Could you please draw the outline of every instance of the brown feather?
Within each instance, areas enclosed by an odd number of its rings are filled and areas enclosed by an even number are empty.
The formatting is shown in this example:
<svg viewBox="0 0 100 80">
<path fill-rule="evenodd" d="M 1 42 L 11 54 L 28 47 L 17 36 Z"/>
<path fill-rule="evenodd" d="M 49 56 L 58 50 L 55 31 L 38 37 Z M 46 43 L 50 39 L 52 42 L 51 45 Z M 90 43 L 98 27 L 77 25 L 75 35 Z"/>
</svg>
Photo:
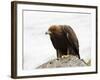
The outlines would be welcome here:
<svg viewBox="0 0 100 80">
<path fill-rule="evenodd" d="M 51 27 L 47 30 L 50 32 L 51 32 L 50 37 L 52 43 L 57 52 L 57 57 L 59 58 L 63 56 L 64 55 L 70 54 L 78 56 L 78 58 L 80 58 L 79 51 L 79 44 L 78 39 L 74 31 L 70 26 L 66 25 L 54 25 L 50 26 Z"/>
</svg>

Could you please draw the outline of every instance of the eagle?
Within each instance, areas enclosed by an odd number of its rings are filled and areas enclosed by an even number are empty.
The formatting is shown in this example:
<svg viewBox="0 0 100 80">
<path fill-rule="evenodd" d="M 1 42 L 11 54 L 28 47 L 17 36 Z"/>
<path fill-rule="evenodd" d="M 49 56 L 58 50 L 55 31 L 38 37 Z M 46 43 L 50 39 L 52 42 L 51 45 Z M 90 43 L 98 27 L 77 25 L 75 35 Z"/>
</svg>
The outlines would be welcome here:
<svg viewBox="0 0 100 80">
<path fill-rule="evenodd" d="M 62 56 L 67 55 L 72 55 L 77 56 L 80 60 L 79 49 L 79 42 L 77 37 L 73 29 L 68 25 L 51 25 L 48 30 L 45 34 L 49 34 L 50 36 L 51 41 L 53 45 L 56 50 L 57 54 L 57 59 L 58 61 L 61 57 L 62 59 Z"/>
</svg>

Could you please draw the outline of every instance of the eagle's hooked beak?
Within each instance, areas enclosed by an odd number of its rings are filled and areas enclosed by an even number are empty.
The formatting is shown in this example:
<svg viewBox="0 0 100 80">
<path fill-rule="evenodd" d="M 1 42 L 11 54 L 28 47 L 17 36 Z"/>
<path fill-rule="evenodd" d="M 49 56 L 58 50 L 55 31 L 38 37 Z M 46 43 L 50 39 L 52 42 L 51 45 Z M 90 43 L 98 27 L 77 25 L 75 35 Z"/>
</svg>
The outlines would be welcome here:
<svg viewBox="0 0 100 80">
<path fill-rule="evenodd" d="M 47 34 L 45 35 L 53 33 L 49 31 L 48 31 L 44 33 Z"/>
</svg>

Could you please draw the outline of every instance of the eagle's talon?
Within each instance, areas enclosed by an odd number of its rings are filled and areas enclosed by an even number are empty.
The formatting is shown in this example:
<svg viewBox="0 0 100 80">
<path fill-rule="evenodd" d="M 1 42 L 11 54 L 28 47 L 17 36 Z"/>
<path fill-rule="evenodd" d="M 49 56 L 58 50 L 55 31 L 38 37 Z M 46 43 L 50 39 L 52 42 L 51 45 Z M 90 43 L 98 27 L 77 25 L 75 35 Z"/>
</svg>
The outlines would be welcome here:
<svg viewBox="0 0 100 80">
<path fill-rule="evenodd" d="M 59 59 L 61 58 L 57 58 L 57 61 L 61 60 Z"/>
</svg>

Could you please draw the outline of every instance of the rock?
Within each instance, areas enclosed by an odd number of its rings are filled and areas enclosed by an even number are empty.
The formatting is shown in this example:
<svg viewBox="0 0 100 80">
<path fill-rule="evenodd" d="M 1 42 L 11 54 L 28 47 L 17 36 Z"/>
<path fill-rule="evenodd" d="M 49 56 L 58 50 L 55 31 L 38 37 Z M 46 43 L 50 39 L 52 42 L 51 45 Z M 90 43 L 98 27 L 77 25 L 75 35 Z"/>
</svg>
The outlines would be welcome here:
<svg viewBox="0 0 100 80">
<path fill-rule="evenodd" d="M 65 67 L 74 67 L 79 66 L 77 67 L 82 66 L 88 66 L 83 60 L 78 58 L 78 57 L 71 55 L 66 55 L 68 56 L 64 56 L 58 60 L 56 59 L 54 59 L 48 62 L 43 64 L 38 67 L 37 68 L 37 69 L 42 68 L 52 68 Z"/>
</svg>

